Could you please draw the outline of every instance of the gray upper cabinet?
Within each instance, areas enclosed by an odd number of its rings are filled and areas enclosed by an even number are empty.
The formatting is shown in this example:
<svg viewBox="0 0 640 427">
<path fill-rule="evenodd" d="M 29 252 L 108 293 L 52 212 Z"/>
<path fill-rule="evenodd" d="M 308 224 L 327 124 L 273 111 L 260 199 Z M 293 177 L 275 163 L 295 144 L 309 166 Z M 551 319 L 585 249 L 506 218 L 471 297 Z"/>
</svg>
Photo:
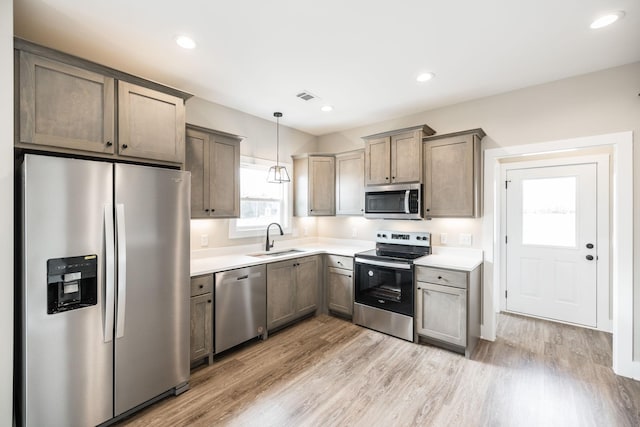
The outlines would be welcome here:
<svg viewBox="0 0 640 427">
<path fill-rule="evenodd" d="M 183 99 L 134 84 L 120 81 L 118 85 L 118 142 L 118 155 L 177 163 L 184 163 L 185 115 L 185 108 Z"/>
<path fill-rule="evenodd" d="M 205 218 L 240 217 L 239 183 L 240 155 L 240 137 L 187 124 L 186 137 L 186 150 L 185 169 L 191 171 L 192 176 L 191 193 L 191 218 Z"/>
<path fill-rule="evenodd" d="M 19 52 L 20 74 L 19 84 L 20 112 L 19 143 L 33 144 L 102 153 L 113 154 L 115 145 L 114 136 L 114 79 L 97 73 L 25 52 Z"/>
<path fill-rule="evenodd" d="M 482 182 L 481 157 L 481 140 L 485 135 L 481 128 L 472 130 L 425 139 L 424 148 L 424 211 L 426 217 L 476 217 L 481 216 L 481 186 Z"/>
<path fill-rule="evenodd" d="M 434 130 L 424 124 L 419 126 L 386 132 L 365 137 L 365 186 L 398 183 L 422 183 L 422 137 L 435 134 Z"/>
<path fill-rule="evenodd" d="M 365 140 L 365 184 L 370 185 L 389 184 L 391 177 L 391 149 L 390 136 L 378 138 L 370 139 Z"/>
<path fill-rule="evenodd" d="M 15 61 L 16 97 L 19 103 L 15 145 L 19 148 L 55 152 L 87 154 L 98 157 L 133 160 L 148 163 L 181 166 L 184 162 L 184 143 L 185 111 L 184 100 L 190 98 L 189 94 L 57 51 L 16 38 L 14 42 Z"/>
<path fill-rule="evenodd" d="M 335 157 L 331 155 L 311 155 L 294 158 L 294 216 L 331 216 L 335 215 Z"/>
<path fill-rule="evenodd" d="M 336 155 L 336 215 L 363 215 L 364 211 L 364 150 L 340 154 Z"/>
</svg>

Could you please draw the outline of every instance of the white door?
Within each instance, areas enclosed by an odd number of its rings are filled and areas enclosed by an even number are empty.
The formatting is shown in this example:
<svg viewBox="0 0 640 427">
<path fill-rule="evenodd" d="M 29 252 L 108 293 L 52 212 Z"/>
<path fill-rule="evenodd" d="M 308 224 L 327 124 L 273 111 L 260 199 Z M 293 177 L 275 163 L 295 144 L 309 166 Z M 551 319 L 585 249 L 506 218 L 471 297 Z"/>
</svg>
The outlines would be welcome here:
<svg viewBox="0 0 640 427">
<path fill-rule="evenodd" d="M 597 165 L 593 163 L 508 170 L 506 174 L 507 183 L 506 268 L 506 309 L 510 311 L 592 327 L 596 327 L 597 285 L 596 263 L 597 237 Z"/>
</svg>

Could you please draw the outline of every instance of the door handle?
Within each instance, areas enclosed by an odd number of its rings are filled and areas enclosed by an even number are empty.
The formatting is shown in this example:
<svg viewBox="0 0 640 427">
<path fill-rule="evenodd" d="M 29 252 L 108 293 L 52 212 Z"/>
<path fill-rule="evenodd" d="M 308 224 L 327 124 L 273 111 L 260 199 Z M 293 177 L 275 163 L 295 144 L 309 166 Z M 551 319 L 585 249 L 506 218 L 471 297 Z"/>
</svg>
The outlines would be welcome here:
<svg viewBox="0 0 640 427">
<path fill-rule="evenodd" d="M 117 304 L 116 327 L 116 338 L 120 338 L 124 336 L 125 317 L 126 307 L 126 238 L 125 219 L 124 204 L 116 204 L 116 222 L 117 244 L 117 250 L 118 258 L 117 263 L 118 267 L 117 290 Z"/>
<path fill-rule="evenodd" d="M 587 243 L 586 246 L 587 249 L 593 249 L 594 247 L 595 246 L 591 243 Z"/>
<path fill-rule="evenodd" d="M 587 255 L 586 258 L 586 259 L 590 261 L 594 259 L 595 258 L 591 255 Z"/>
<path fill-rule="evenodd" d="M 115 291 L 114 287 L 115 261 L 114 263 L 115 253 L 113 208 L 113 204 L 105 204 L 104 209 L 105 233 L 105 301 L 104 343 L 111 342 L 113 337 L 115 306 Z"/>
</svg>

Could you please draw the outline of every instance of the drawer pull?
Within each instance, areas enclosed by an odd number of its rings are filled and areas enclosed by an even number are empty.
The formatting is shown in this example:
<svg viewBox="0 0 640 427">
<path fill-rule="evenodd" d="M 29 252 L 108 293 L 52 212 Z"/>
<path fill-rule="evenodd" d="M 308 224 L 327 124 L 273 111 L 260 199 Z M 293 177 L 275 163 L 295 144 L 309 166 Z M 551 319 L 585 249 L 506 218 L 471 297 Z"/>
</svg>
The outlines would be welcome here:
<svg viewBox="0 0 640 427">
<path fill-rule="evenodd" d="M 205 286 L 201 284 L 202 285 L 199 285 L 200 290 L 201 289 Z"/>
<path fill-rule="evenodd" d="M 438 280 L 442 280 L 443 279 L 442 276 L 438 276 Z"/>
</svg>

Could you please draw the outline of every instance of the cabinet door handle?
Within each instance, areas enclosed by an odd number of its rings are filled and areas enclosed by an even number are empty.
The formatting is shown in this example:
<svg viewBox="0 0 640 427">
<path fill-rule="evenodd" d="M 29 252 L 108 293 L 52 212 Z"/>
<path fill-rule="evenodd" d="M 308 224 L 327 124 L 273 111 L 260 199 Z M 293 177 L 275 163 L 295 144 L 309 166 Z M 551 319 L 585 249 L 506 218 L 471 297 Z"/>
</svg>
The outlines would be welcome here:
<svg viewBox="0 0 640 427">
<path fill-rule="evenodd" d="M 110 147 L 111 146 L 114 144 L 110 141 L 107 141 L 106 144 L 106 146 Z"/>
<path fill-rule="evenodd" d="M 210 299 L 206 302 L 211 303 L 212 303 L 212 300 Z"/>
<path fill-rule="evenodd" d="M 353 276 L 349 275 L 346 277 L 350 278 Z"/>
<path fill-rule="evenodd" d="M 385 177 L 385 180 L 389 180 L 389 177 Z"/>
<path fill-rule="evenodd" d="M 215 209 L 211 209 L 211 212 L 215 212 Z"/>
<path fill-rule="evenodd" d="M 210 210 L 209 209 L 205 209 L 205 212 L 209 212 Z"/>
<path fill-rule="evenodd" d="M 127 149 L 128 147 L 128 145 L 127 144 L 123 144 L 122 147 L 123 149 Z"/>
<path fill-rule="evenodd" d="M 438 280 L 442 280 L 443 279 L 442 276 L 438 276 L 438 278 L 437 276 Z"/>
</svg>

